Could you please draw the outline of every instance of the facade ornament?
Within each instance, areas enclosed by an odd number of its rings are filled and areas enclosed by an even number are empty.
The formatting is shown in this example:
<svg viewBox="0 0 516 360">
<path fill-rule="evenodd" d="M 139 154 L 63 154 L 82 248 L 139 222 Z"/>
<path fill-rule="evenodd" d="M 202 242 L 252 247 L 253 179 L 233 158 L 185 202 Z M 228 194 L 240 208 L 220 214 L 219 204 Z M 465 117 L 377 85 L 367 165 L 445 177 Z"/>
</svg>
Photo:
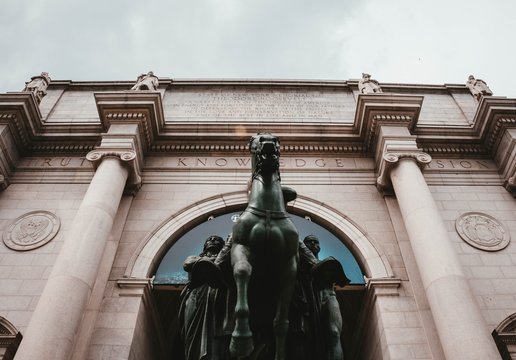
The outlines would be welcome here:
<svg viewBox="0 0 516 360">
<path fill-rule="evenodd" d="M 131 150 L 109 149 L 104 149 L 100 148 L 89 152 L 86 156 L 86 159 L 91 162 L 96 170 L 103 158 L 110 157 L 114 157 L 119 159 L 129 170 L 129 175 L 126 186 L 125 193 L 135 194 L 141 187 L 142 183 L 142 176 L 141 167 L 139 164 L 136 151 Z"/>
<path fill-rule="evenodd" d="M 428 164 L 433 160 L 430 155 L 426 153 L 422 152 L 410 151 L 412 152 L 388 152 L 383 155 L 381 160 L 379 166 L 377 181 L 377 187 L 380 191 L 384 192 L 388 192 L 391 190 L 392 186 L 390 178 L 390 170 L 398 163 L 400 159 L 407 158 L 413 158 L 421 170 Z"/>
<path fill-rule="evenodd" d="M 475 79 L 474 75 L 469 75 L 468 80 L 466 84 L 470 91 L 477 101 L 480 101 L 481 97 L 484 96 L 489 96 L 493 95 L 493 93 L 484 81 L 480 79 Z"/>
<path fill-rule="evenodd" d="M 371 79 L 371 75 L 366 73 L 362 73 L 362 78 L 359 82 L 358 84 L 359 88 L 359 92 L 363 94 L 367 94 L 382 93 L 382 90 L 378 82 L 378 81 Z"/>
<path fill-rule="evenodd" d="M 456 220 L 456 231 L 465 242 L 478 249 L 486 251 L 498 251 L 504 249 L 510 243 L 510 232 L 506 229 L 504 225 L 495 218 L 489 215 L 479 212 L 469 212 L 464 214 Z"/>
<path fill-rule="evenodd" d="M 42 99 L 46 94 L 46 90 L 51 80 L 47 72 L 42 72 L 41 75 L 31 77 L 31 81 L 27 83 L 22 92 L 32 92 L 35 96 L 39 105 Z"/>
<path fill-rule="evenodd" d="M 3 238 L 4 244 L 11 249 L 19 251 L 26 251 L 38 248 L 46 244 L 53 239 L 59 230 L 60 226 L 60 222 L 56 215 L 50 212 L 41 210 L 27 213 L 17 218 L 4 233 Z"/>
<path fill-rule="evenodd" d="M 136 91 L 146 90 L 153 91 L 157 91 L 159 84 L 159 82 L 158 77 L 155 76 L 152 71 L 150 71 L 146 74 L 142 74 L 138 76 L 136 83 L 131 89 L 131 90 Z"/>
</svg>

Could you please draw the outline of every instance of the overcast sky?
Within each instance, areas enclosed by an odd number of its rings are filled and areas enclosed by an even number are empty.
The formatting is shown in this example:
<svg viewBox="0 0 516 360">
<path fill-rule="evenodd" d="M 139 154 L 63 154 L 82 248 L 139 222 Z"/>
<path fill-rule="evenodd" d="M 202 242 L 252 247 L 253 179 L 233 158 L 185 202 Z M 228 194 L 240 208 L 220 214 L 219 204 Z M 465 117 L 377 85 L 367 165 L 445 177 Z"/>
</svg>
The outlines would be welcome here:
<svg viewBox="0 0 516 360">
<path fill-rule="evenodd" d="M 469 74 L 485 80 L 495 94 L 516 98 L 516 0 L 510 0 L 390 0 L 139 0 L 76 1 L 72 0 L 0 0 L 0 92 L 21 90 L 30 77 L 47 70 L 53 80 L 135 80 L 138 74 L 152 70 L 158 77 L 181 78 L 252 78 L 349 80 L 361 78 L 361 72 L 367 72 L 380 82 L 437 84 L 452 83 L 464 84 Z"/>
</svg>

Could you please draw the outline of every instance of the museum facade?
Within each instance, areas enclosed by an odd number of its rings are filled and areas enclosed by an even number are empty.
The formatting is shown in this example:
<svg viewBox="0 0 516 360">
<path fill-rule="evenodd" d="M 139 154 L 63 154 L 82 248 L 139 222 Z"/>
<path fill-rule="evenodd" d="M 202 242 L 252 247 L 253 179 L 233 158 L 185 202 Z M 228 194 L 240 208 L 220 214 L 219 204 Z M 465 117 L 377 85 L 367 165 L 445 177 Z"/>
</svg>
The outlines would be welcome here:
<svg viewBox="0 0 516 360">
<path fill-rule="evenodd" d="M 297 198 L 287 204 L 301 235 L 320 232 L 321 247 L 340 260 L 352 283 L 336 290 L 343 320 L 342 343 L 346 359 L 516 359 L 516 248 L 511 239 L 516 232 L 516 99 L 492 95 L 485 82 L 471 77 L 466 84 L 425 85 L 378 83 L 365 73 L 361 80 L 333 81 L 159 79 L 150 71 L 136 81 L 96 82 L 55 81 L 45 73 L 32 78 L 23 91 L 0 94 L 0 227 L 4 241 L 0 242 L 0 359 L 34 360 L 133 359 L 182 359 L 178 343 L 178 312 L 184 273 L 180 275 L 183 257 L 199 251 L 208 233 L 227 238 L 233 221 L 246 206 L 251 168 L 248 144 L 251 136 L 264 131 L 278 136 L 281 142 L 281 184 L 297 190 Z"/>
</svg>

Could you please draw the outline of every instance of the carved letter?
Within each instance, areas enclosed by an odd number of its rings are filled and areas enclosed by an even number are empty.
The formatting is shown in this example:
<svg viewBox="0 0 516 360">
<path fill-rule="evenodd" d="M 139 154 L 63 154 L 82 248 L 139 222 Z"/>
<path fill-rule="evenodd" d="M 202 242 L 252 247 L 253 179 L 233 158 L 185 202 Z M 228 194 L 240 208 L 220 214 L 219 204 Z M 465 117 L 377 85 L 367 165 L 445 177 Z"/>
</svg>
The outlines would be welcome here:
<svg viewBox="0 0 516 360">
<path fill-rule="evenodd" d="M 296 163 L 296 167 L 304 167 L 306 165 L 306 161 L 302 159 L 297 159 L 295 161 Z"/>
<path fill-rule="evenodd" d="M 207 158 L 203 158 L 205 159 L 203 160 L 199 158 L 197 158 L 196 166 L 199 166 L 199 164 L 202 164 L 202 166 L 206 166 Z"/>
<path fill-rule="evenodd" d="M 70 163 L 71 159 L 72 158 L 62 158 L 60 164 L 62 166 L 66 166 Z"/>
<path fill-rule="evenodd" d="M 215 164 L 220 167 L 222 167 L 227 165 L 227 160 L 224 158 L 220 158 L 215 160 Z"/>
<path fill-rule="evenodd" d="M 237 158 L 235 159 L 239 166 L 247 166 L 249 164 L 250 158 L 244 159 L 241 158 Z M 280 165 L 281 167 L 281 164 Z"/>
<path fill-rule="evenodd" d="M 459 164 L 464 168 L 468 169 L 472 167 L 472 164 L 468 161 L 460 161 Z"/>
<path fill-rule="evenodd" d="M 443 168 L 445 167 L 441 160 L 436 160 L 436 165 L 437 163 L 438 168 Z"/>
<path fill-rule="evenodd" d="M 45 158 L 44 161 L 43 165 L 47 164 L 47 165 L 51 167 L 52 165 L 51 163 L 52 159 L 50 158 Z"/>
<path fill-rule="evenodd" d="M 344 167 L 344 163 L 343 165 L 342 159 L 335 159 L 336 163 L 336 166 L 339 167 Z"/>
<path fill-rule="evenodd" d="M 326 161 L 325 163 L 324 159 L 317 159 L 316 161 L 315 159 L 315 163 L 317 167 L 325 167 L 326 165 Z"/>
<path fill-rule="evenodd" d="M 485 161 L 480 160 L 476 160 L 476 161 L 480 168 L 489 168 L 489 167 L 485 162 Z"/>
<path fill-rule="evenodd" d="M 84 163 L 86 160 L 85 156 L 84 158 L 81 158 L 81 161 L 80 166 L 82 167 Z"/>
<path fill-rule="evenodd" d="M 178 166 L 189 166 L 183 161 L 186 161 L 186 158 L 179 158 L 178 161 Z"/>
</svg>

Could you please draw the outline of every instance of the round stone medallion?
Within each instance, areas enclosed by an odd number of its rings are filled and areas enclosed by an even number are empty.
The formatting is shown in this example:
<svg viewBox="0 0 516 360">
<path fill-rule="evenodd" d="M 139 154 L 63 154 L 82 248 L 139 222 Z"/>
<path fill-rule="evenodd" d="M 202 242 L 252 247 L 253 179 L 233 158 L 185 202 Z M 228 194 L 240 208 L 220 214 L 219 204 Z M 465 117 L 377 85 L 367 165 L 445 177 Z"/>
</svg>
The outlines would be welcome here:
<svg viewBox="0 0 516 360">
<path fill-rule="evenodd" d="M 493 217 L 484 213 L 476 212 L 469 212 L 464 214 L 456 220 L 456 229 L 461 238 L 470 245 L 478 249 L 486 251 L 498 251 L 506 247 L 510 241 L 510 234 L 503 224 Z"/>
<path fill-rule="evenodd" d="M 17 218 L 3 234 L 3 240 L 6 246 L 14 250 L 21 251 L 31 250 L 42 246 L 52 240 L 59 230 L 60 226 L 60 221 L 53 213 L 41 210 L 27 213 Z"/>
</svg>

